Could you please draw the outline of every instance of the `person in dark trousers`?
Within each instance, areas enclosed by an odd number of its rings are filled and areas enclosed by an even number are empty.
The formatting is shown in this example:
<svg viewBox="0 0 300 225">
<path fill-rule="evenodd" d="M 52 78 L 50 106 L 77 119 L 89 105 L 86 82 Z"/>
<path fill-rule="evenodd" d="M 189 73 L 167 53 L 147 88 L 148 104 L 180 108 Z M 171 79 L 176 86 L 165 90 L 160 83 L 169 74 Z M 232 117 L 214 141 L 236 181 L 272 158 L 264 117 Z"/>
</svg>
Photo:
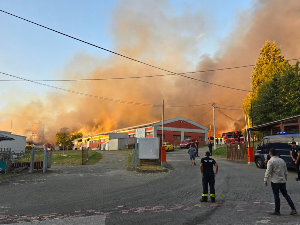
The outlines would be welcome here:
<svg viewBox="0 0 300 225">
<path fill-rule="evenodd" d="M 201 173 L 202 177 L 202 184 L 203 188 L 202 197 L 200 200 L 202 202 L 207 202 L 208 196 L 208 184 L 210 188 L 210 197 L 212 202 L 215 202 L 215 177 L 217 176 L 218 170 L 218 165 L 215 160 L 209 157 L 210 156 L 210 152 L 206 152 L 205 155 L 205 157 L 201 159 L 200 168 Z M 213 167 L 214 165 L 216 168 L 215 173 Z"/>
<path fill-rule="evenodd" d="M 268 186 L 267 181 L 270 176 L 271 178 L 271 185 L 274 197 L 275 203 L 275 211 L 269 214 L 272 215 L 279 215 L 280 217 L 280 205 L 279 190 L 285 198 L 292 210 L 290 214 L 291 215 L 297 214 L 297 212 L 293 202 L 290 197 L 287 193 L 286 187 L 287 175 L 288 174 L 286 165 L 285 161 L 277 156 L 276 151 L 273 147 L 269 150 L 269 154 L 271 158 L 267 163 L 267 167 L 264 178 L 264 182 L 265 186 Z"/>
<path fill-rule="evenodd" d="M 212 144 L 213 143 L 209 142 L 209 146 L 208 144 L 210 154 L 212 157 Z"/>
<path fill-rule="evenodd" d="M 199 144 L 197 139 L 195 142 L 196 154 L 196 155 L 194 156 L 199 157 L 198 152 L 198 148 Z"/>
<path fill-rule="evenodd" d="M 195 160 L 196 150 L 194 146 L 192 145 L 191 145 L 187 152 L 190 154 L 191 166 L 196 165 Z"/>
<path fill-rule="evenodd" d="M 296 181 L 299 181 L 300 179 L 300 173 L 299 169 L 300 161 L 300 151 L 299 147 L 296 146 L 296 142 L 293 141 L 292 143 L 292 147 L 290 153 L 291 156 L 298 176 L 297 175 Z"/>
</svg>

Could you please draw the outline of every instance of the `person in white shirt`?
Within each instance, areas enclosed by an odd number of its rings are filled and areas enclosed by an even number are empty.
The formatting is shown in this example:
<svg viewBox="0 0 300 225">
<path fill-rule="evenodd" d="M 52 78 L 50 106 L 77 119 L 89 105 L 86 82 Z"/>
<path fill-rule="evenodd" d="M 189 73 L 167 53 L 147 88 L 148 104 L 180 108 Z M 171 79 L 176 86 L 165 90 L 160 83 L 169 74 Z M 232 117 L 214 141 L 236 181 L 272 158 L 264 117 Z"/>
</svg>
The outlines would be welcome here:
<svg viewBox="0 0 300 225">
<path fill-rule="evenodd" d="M 267 169 L 265 173 L 264 179 L 264 183 L 266 187 L 268 185 L 267 181 L 270 176 L 271 178 L 271 185 L 274 197 L 275 203 L 275 211 L 269 214 L 272 215 L 279 215 L 280 217 L 280 204 L 279 191 L 280 191 L 287 201 L 292 210 L 290 214 L 291 215 L 297 214 L 297 212 L 293 202 L 290 197 L 287 193 L 286 187 L 287 175 L 288 174 L 286 165 L 285 161 L 277 156 L 276 151 L 273 147 L 269 150 L 269 154 L 271 158 L 268 162 L 267 165 Z"/>
</svg>

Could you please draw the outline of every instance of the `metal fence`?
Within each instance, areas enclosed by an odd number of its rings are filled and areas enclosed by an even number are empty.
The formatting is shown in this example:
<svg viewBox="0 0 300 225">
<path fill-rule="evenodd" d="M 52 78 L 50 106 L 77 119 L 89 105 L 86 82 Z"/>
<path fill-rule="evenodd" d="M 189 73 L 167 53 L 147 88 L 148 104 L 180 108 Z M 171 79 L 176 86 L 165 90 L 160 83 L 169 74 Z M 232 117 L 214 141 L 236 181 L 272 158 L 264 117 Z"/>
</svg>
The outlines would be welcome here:
<svg viewBox="0 0 300 225">
<path fill-rule="evenodd" d="M 227 160 L 248 160 L 247 149 L 247 142 L 238 142 L 234 143 L 226 144 Z"/>
<path fill-rule="evenodd" d="M 89 149 L 87 148 L 85 149 L 84 147 L 82 150 L 82 165 L 86 164 L 89 159 Z"/>
<path fill-rule="evenodd" d="M 10 173 L 13 172 L 18 172 L 22 170 L 30 168 L 32 162 L 32 169 L 38 170 L 43 168 L 44 161 L 44 157 L 38 156 L 39 155 L 34 153 L 38 152 L 42 152 L 43 151 L 32 149 L 34 150 L 28 151 L 22 151 L 17 153 L 13 151 L 12 152 L 10 148 L 0 148 L 0 172 Z M 46 159 L 46 168 L 50 168 L 52 163 L 52 151 L 46 151 L 45 155 Z"/>
<path fill-rule="evenodd" d="M 0 148 L 0 171 L 3 172 L 7 173 L 12 172 L 17 168 L 24 167 L 26 167 L 26 163 L 24 161 L 25 155 L 25 151 L 22 151 L 17 153 L 13 151 L 12 152 L 10 148 Z"/>
</svg>

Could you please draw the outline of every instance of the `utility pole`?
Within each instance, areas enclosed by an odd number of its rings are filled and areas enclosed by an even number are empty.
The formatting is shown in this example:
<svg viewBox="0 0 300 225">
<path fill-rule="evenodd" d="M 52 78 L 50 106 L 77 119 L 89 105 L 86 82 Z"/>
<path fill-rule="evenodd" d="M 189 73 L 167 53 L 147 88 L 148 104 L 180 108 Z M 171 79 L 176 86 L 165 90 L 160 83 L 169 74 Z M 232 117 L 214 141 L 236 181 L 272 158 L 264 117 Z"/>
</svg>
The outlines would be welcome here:
<svg viewBox="0 0 300 225">
<path fill-rule="evenodd" d="M 162 145 L 161 146 L 163 147 L 164 131 L 164 100 L 163 98 L 162 112 Z"/>
<path fill-rule="evenodd" d="M 215 126 L 215 105 L 214 101 L 212 105 L 213 107 L 213 121 L 214 135 L 213 134 L 214 138 L 214 151 L 216 148 L 216 142 L 215 137 L 216 139 Z"/>
<path fill-rule="evenodd" d="M 252 129 L 253 127 L 253 113 L 252 102 L 251 105 L 251 113 L 252 125 Z M 253 144 L 253 149 L 254 147 L 254 131 L 252 136 Z"/>
</svg>

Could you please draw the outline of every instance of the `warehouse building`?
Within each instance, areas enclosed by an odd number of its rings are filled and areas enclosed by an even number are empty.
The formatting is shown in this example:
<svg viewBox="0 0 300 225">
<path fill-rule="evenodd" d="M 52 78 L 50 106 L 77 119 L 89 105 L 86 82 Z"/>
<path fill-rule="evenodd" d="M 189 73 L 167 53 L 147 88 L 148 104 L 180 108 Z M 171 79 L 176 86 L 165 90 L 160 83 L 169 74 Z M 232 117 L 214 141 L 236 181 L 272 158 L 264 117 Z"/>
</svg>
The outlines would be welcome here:
<svg viewBox="0 0 300 225">
<path fill-rule="evenodd" d="M 162 121 L 155 122 L 129 127 L 88 136 L 74 140 L 74 149 L 86 148 L 93 149 L 102 149 L 110 140 L 118 138 L 118 135 L 111 135 L 118 133 L 123 133 L 121 138 L 125 138 L 125 136 L 128 138 L 145 138 L 162 137 Z M 195 139 L 199 140 L 199 144 L 203 145 L 207 144 L 208 136 L 208 128 L 184 117 L 176 117 L 176 118 L 165 120 L 163 128 L 164 142 L 169 142 L 175 146 L 179 146 L 180 143 L 185 139 Z M 124 136 L 124 133 L 128 135 Z"/>
</svg>

